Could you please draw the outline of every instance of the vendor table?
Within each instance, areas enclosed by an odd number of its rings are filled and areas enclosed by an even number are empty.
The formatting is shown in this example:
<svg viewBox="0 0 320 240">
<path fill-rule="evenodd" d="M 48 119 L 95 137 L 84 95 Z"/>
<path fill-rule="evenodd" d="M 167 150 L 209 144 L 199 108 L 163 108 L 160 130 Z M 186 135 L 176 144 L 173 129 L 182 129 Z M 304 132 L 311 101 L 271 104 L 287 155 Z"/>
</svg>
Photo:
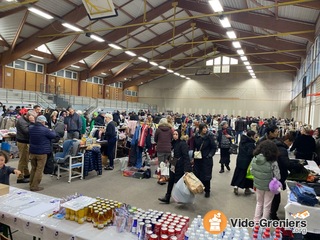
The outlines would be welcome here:
<svg viewBox="0 0 320 240">
<path fill-rule="evenodd" d="M 137 239 L 137 236 L 129 232 L 118 233 L 115 226 L 111 226 L 101 230 L 95 229 L 91 223 L 87 223 L 79 224 L 73 221 L 65 220 L 64 219 L 60 220 L 53 217 L 51 215 L 54 210 L 58 208 L 59 203 L 58 199 L 45 195 L 20 189 L 14 187 L 10 187 L 10 193 L 0 197 L 1 206 L 0 211 L 0 222 L 5 224 L 26 234 L 46 240 L 124 240 L 122 239 L 131 240 Z"/>
<path fill-rule="evenodd" d="M 308 233 L 313 233 L 320 234 L 320 226 L 319 222 L 320 218 L 320 206 L 319 204 L 314 206 L 315 207 L 303 205 L 299 203 L 291 201 L 290 200 L 290 191 L 289 187 L 287 187 L 288 199 L 287 203 L 284 209 L 285 209 L 285 218 L 289 220 L 300 220 L 293 217 L 296 213 L 301 213 L 307 210 L 310 214 L 310 216 L 305 219 L 307 222 L 307 229 Z M 288 180 L 288 185 L 293 184 L 293 182 L 289 181 Z"/>
</svg>

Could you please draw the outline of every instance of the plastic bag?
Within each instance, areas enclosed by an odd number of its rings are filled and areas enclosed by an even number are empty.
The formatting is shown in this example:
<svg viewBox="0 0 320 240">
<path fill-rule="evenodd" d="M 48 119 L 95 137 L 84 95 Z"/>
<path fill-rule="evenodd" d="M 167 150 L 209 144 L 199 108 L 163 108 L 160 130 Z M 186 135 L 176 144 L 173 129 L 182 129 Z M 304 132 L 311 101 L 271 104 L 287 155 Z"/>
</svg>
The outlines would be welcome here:
<svg viewBox="0 0 320 240">
<path fill-rule="evenodd" d="M 250 163 L 247 169 L 246 178 L 250 180 L 253 180 L 254 178 L 254 177 L 251 172 L 251 163 Z"/>
<path fill-rule="evenodd" d="M 191 173 L 186 173 L 183 177 L 184 181 L 188 188 L 193 194 L 202 193 L 204 190 L 204 185 L 202 183 L 194 174 L 194 173 L 189 172 Z"/>
<path fill-rule="evenodd" d="M 195 195 L 191 192 L 190 191 L 184 181 L 183 177 L 181 177 L 179 181 L 174 185 L 174 187 L 172 191 L 172 196 L 175 202 L 182 203 L 194 203 L 195 199 Z"/>
</svg>

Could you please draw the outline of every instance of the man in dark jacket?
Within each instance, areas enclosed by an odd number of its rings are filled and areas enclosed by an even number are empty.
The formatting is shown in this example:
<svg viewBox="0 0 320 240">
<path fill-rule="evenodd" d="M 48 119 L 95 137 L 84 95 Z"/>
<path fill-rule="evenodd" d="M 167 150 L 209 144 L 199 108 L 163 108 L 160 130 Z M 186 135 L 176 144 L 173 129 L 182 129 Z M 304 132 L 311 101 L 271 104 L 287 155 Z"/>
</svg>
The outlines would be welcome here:
<svg viewBox="0 0 320 240">
<path fill-rule="evenodd" d="M 73 138 L 79 139 L 80 137 L 80 133 L 82 128 L 82 124 L 80 116 L 77 114 L 73 108 L 70 107 L 66 110 L 70 113 L 69 114 L 64 120 L 65 127 L 67 131 L 67 139 L 75 139 Z"/>
<path fill-rule="evenodd" d="M 286 188 L 286 184 L 285 182 L 288 176 L 289 164 L 288 148 L 291 146 L 295 139 L 295 136 L 293 132 L 290 132 L 280 139 L 278 138 L 273 139 L 273 142 L 276 144 L 280 154 L 277 160 L 280 171 L 280 173 L 281 177 L 279 181 L 282 183 L 283 189 L 284 191 Z M 277 213 L 281 200 L 281 194 L 275 194 L 272 202 L 270 214 L 270 219 L 275 220 L 279 220 Z"/>
<path fill-rule="evenodd" d="M 104 153 L 104 155 L 107 155 L 109 161 L 109 165 L 104 168 L 106 170 L 113 170 L 114 168 L 115 149 L 117 138 L 116 127 L 114 121 L 113 123 L 113 118 L 112 114 L 109 114 L 109 113 L 105 115 L 105 120 L 107 125 L 104 133 L 103 134 L 101 138 L 104 140 L 107 140 L 107 146 L 103 149 Z"/>
<path fill-rule="evenodd" d="M 105 116 L 106 112 L 102 110 L 98 112 L 99 115 L 95 118 L 95 122 L 94 125 L 99 126 L 105 126 Z"/>
<path fill-rule="evenodd" d="M 238 139 L 240 135 L 240 140 L 243 133 L 246 129 L 246 124 L 244 120 L 239 116 L 238 116 L 236 121 L 235 122 L 235 128 L 236 134 L 235 139 L 235 143 L 238 144 Z"/>
<path fill-rule="evenodd" d="M 28 112 L 26 108 L 25 110 L 21 111 L 21 116 L 17 121 L 16 125 L 17 133 L 16 138 L 17 142 L 17 146 L 19 150 L 19 157 L 18 170 L 22 172 L 21 173 L 18 177 L 17 179 L 17 183 L 28 183 L 29 181 L 30 174 L 28 166 L 29 160 L 29 127 L 31 123 L 29 120 L 29 116 L 33 115 L 34 119 L 37 115 L 34 111 L 30 111 Z"/>
<path fill-rule="evenodd" d="M 51 153 L 52 150 L 51 145 L 51 140 L 56 137 L 56 133 L 45 126 L 45 124 L 47 121 L 44 116 L 38 116 L 35 124 L 29 126 L 29 138 L 30 148 L 29 148 L 31 164 L 32 167 L 30 177 L 30 191 L 40 191 L 44 189 L 38 186 L 42 179 L 42 175 L 47 159 L 47 155 Z"/>
</svg>

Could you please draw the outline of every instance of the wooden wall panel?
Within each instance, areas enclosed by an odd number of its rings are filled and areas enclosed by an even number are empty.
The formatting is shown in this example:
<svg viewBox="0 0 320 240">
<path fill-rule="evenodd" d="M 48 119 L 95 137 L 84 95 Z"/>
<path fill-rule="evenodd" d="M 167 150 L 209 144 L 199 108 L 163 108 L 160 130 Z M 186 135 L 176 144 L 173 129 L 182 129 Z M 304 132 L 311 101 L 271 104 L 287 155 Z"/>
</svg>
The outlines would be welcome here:
<svg viewBox="0 0 320 240">
<path fill-rule="evenodd" d="M 100 86 L 96 84 L 92 84 L 92 97 L 94 98 L 98 98 L 98 86 Z"/>
<path fill-rule="evenodd" d="M 21 70 L 15 69 L 14 74 L 14 81 L 13 88 L 16 89 L 23 90 L 25 89 L 26 79 L 26 72 L 23 70 Z"/>
<path fill-rule="evenodd" d="M 57 77 L 56 80 L 56 87 L 55 85 L 57 93 L 64 94 L 65 94 L 65 90 L 66 92 L 64 84 L 65 83 L 65 79 L 61 77 Z"/>
<path fill-rule="evenodd" d="M 70 79 L 66 79 L 65 78 L 64 83 L 65 94 L 72 95 L 72 91 L 71 88 L 72 84 L 71 82 L 75 81 Z"/>
<path fill-rule="evenodd" d="M 104 89 L 103 85 L 98 85 L 98 91 L 97 98 L 103 98 L 103 89 Z"/>
<path fill-rule="evenodd" d="M 86 95 L 87 89 L 87 82 L 83 81 L 81 81 L 80 90 L 80 96 L 86 96 L 87 94 Z"/>
<path fill-rule="evenodd" d="M 32 72 L 25 72 L 26 74 L 26 81 L 25 90 L 32 91 L 36 91 L 36 73 Z"/>
<path fill-rule="evenodd" d="M 7 68 L 6 66 L 4 73 L 4 85 L 3 83 L 4 88 L 13 89 L 14 85 L 13 82 L 14 84 L 14 69 L 12 68 Z"/>
<path fill-rule="evenodd" d="M 48 78 L 47 83 L 48 87 L 47 90 L 51 93 L 55 93 L 56 79 L 56 77 L 51 75 L 47 75 L 47 80 Z"/>
<path fill-rule="evenodd" d="M 105 86 L 105 99 L 111 99 L 110 90 L 111 92 L 110 88 L 111 90 L 110 86 Z"/>
<path fill-rule="evenodd" d="M 78 81 L 72 80 L 71 81 L 71 95 L 78 96 Z"/>
<path fill-rule="evenodd" d="M 92 94 L 93 84 L 89 82 L 87 82 L 87 89 L 86 93 L 87 95 L 85 96 L 89 97 L 92 97 Z"/>
<path fill-rule="evenodd" d="M 40 92 L 41 91 L 41 87 L 44 83 L 44 75 L 42 74 L 36 73 L 36 91 Z"/>
</svg>

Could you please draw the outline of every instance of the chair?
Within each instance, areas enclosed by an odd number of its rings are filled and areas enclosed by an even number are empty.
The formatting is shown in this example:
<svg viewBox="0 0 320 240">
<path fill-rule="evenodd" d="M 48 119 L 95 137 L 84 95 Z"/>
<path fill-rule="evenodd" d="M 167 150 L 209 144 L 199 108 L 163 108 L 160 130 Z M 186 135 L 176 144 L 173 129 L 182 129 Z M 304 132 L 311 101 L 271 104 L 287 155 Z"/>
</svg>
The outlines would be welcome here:
<svg viewBox="0 0 320 240">
<path fill-rule="evenodd" d="M 54 157 L 55 162 L 57 165 L 57 179 L 61 178 L 60 177 L 60 171 L 61 169 L 67 171 L 69 176 L 68 181 L 69 184 L 73 178 L 78 178 L 83 179 L 84 154 L 79 152 L 80 144 L 81 143 L 77 140 L 66 140 L 63 144 L 63 152 L 59 152 L 55 154 L 55 159 Z M 72 169 L 76 169 L 74 168 L 81 168 L 81 172 L 75 171 Z"/>
</svg>

